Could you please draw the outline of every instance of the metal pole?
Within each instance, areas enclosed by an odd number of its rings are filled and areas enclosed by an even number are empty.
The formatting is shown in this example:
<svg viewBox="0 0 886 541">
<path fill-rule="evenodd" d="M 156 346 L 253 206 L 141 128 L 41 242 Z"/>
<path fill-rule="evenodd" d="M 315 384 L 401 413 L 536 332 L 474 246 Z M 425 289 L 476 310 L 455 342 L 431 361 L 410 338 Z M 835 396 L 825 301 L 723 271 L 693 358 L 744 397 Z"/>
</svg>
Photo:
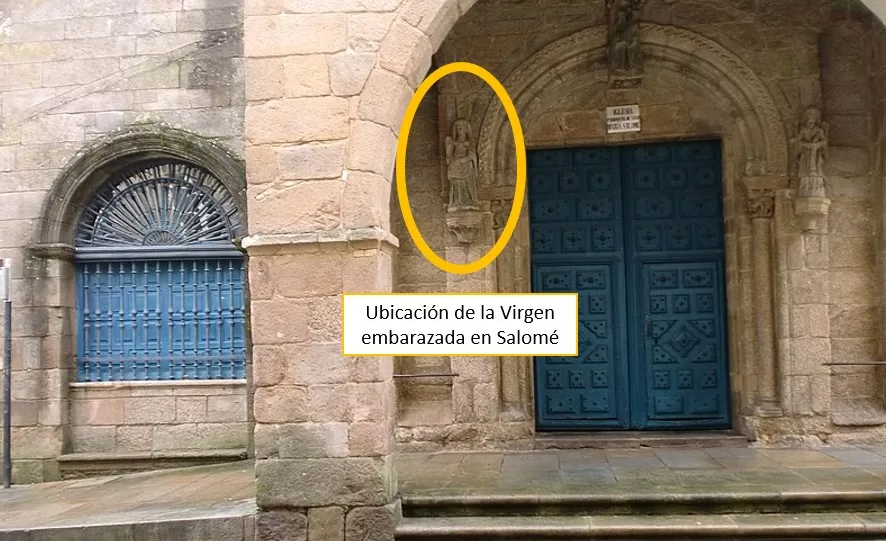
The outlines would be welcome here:
<svg viewBox="0 0 886 541">
<path fill-rule="evenodd" d="M 3 487 L 8 489 L 11 485 L 12 472 L 11 461 L 11 341 L 12 327 L 11 323 L 12 307 L 10 285 L 11 259 L 3 259 L 0 268 L 0 298 L 3 302 L 4 336 L 3 388 L 3 440 L 2 477 Z"/>
</svg>

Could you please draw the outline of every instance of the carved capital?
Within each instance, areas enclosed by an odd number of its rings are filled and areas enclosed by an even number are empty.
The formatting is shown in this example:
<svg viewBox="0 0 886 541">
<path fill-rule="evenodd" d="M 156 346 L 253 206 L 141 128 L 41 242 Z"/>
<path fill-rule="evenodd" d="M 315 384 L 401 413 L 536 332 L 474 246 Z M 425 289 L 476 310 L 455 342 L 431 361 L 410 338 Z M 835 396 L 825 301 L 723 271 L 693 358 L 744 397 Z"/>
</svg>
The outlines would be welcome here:
<svg viewBox="0 0 886 541">
<path fill-rule="evenodd" d="M 745 211 L 752 219 L 770 218 L 774 215 L 775 200 L 774 193 L 768 190 L 763 191 L 750 191 L 746 192 L 744 202 Z"/>
<path fill-rule="evenodd" d="M 509 200 L 500 199 L 491 201 L 490 210 L 492 211 L 493 227 L 497 230 L 503 230 L 506 224 L 510 213 L 513 202 Z"/>
</svg>

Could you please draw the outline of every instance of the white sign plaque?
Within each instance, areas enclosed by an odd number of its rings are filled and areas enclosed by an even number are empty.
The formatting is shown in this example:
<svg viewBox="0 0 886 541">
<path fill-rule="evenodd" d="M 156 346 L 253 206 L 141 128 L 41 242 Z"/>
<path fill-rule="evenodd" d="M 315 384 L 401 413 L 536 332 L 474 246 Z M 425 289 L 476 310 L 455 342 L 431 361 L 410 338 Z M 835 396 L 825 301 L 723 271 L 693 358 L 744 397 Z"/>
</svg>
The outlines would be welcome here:
<svg viewBox="0 0 886 541">
<path fill-rule="evenodd" d="M 641 131 L 641 126 L 639 105 L 623 105 L 621 106 L 607 107 L 606 111 L 607 133 L 611 134 L 616 133 L 637 132 Z"/>
</svg>

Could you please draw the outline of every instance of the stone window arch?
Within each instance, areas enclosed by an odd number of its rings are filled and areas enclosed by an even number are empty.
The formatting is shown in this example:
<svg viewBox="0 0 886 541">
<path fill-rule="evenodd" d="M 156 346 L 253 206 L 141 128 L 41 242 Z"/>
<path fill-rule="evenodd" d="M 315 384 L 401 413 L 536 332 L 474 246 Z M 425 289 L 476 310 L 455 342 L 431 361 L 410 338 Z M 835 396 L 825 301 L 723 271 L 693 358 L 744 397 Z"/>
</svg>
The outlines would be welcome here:
<svg viewBox="0 0 886 541">
<path fill-rule="evenodd" d="M 79 154 L 57 182 L 44 213 L 37 244 L 71 262 L 74 278 L 74 327 L 76 382 L 132 381 L 245 380 L 247 343 L 245 258 L 237 245 L 246 232 L 242 167 L 239 161 L 215 144 L 179 130 L 152 129 L 119 134 Z"/>
</svg>

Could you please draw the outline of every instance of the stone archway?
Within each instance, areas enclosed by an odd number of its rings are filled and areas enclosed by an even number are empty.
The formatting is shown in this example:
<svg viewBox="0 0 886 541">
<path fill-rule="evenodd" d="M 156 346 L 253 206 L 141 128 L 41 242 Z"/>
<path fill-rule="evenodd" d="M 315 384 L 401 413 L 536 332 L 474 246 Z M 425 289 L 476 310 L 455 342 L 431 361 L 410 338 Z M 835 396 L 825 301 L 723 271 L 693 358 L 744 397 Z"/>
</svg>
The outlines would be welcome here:
<svg viewBox="0 0 886 541">
<path fill-rule="evenodd" d="M 107 177 L 106 168 L 117 168 L 126 163 L 155 156 L 164 156 L 183 159 L 205 167 L 219 179 L 233 196 L 241 214 L 246 216 L 245 183 L 245 173 L 242 161 L 228 151 L 210 140 L 182 130 L 160 125 L 142 126 L 94 140 L 74 156 L 53 184 L 41 214 L 42 218 L 35 238 L 37 246 L 68 245 L 72 244 L 74 225 L 82 206 Z"/>
<path fill-rule="evenodd" d="M 772 218 L 781 219 L 775 209 L 775 193 L 788 188 L 788 146 L 781 109 L 766 86 L 744 62 L 714 41 L 682 28 L 645 24 L 641 40 L 649 70 L 678 74 L 688 83 L 704 90 L 721 112 L 715 133 L 700 133 L 696 136 L 718 135 L 724 141 L 724 200 L 727 246 L 727 294 L 729 301 L 730 352 L 733 393 L 740 405 L 734 409 L 734 423 L 750 434 L 750 418 L 756 414 L 773 415 L 779 413 L 779 365 L 787 359 L 786 343 L 775 339 L 785 337 L 784 304 L 778 300 L 786 287 L 778 282 L 787 270 L 769 256 L 784 249 L 778 243 Z M 606 28 L 598 27 L 583 30 L 551 44 L 517 67 L 504 82 L 515 104 L 525 128 L 537 124 L 551 103 L 550 93 L 555 81 L 561 95 L 589 73 L 605 71 Z M 479 160 L 486 198 L 505 202 L 498 207 L 508 209 L 515 169 L 513 139 L 503 108 L 493 101 L 482 120 L 479 139 Z M 528 358 L 501 359 L 499 399 L 502 411 L 511 418 L 528 419 L 532 410 L 532 368 Z M 527 209 L 524 205 L 521 224 L 515 239 L 497 263 L 499 288 L 517 292 L 530 292 L 528 251 L 529 237 Z M 739 250 L 739 239 L 753 237 L 754 254 Z M 745 211 L 748 204 L 762 210 L 751 219 Z M 753 285 L 738 276 L 753 273 Z M 769 306 L 770 310 L 751 310 L 752 306 Z M 759 370 L 760 380 L 747 378 Z M 751 397 L 760 394 L 758 404 Z"/>
</svg>

